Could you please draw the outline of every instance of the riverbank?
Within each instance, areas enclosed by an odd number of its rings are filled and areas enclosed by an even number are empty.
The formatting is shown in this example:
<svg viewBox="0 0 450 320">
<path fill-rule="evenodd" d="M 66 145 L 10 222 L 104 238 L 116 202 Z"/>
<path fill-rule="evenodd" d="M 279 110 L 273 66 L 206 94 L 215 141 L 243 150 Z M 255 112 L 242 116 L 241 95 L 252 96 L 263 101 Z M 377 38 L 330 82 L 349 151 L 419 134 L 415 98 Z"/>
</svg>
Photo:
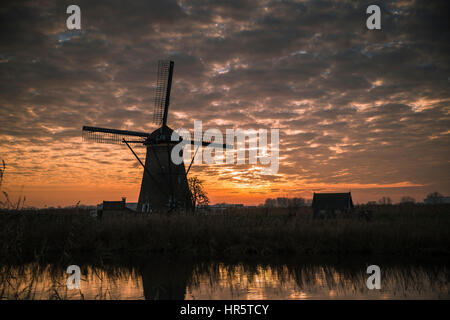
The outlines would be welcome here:
<svg viewBox="0 0 450 320">
<path fill-rule="evenodd" d="M 13 262 L 43 261 L 57 258 L 67 260 L 74 256 L 94 257 L 107 260 L 114 258 L 147 257 L 153 255 L 187 255 L 195 257 L 225 257 L 229 258 L 330 255 L 349 256 L 353 255 L 418 256 L 450 257 L 450 215 L 449 206 L 380 206 L 374 209 L 372 220 L 368 221 L 355 217 L 324 220 L 314 220 L 307 209 L 294 211 L 273 209 L 237 210 L 223 214 L 208 215 L 166 214 L 126 214 L 103 218 L 99 220 L 80 210 L 24 211 L 0 213 L 0 253 L 2 261 Z"/>
</svg>

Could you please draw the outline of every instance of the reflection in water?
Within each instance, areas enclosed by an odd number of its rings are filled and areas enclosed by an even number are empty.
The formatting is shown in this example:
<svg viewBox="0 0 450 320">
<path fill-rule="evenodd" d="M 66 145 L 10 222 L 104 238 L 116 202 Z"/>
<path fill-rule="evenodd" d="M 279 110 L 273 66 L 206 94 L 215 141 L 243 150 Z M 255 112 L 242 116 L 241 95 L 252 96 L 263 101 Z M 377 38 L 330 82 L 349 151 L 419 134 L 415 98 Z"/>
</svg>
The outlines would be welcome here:
<svg viewBox="0 0 450 320">
<path fill-rule="evenodd" d="M 4 299 L 343 299 L 415 299 L 419 298 L 450 299 L 449 270 L 444 266 L 422 267 L 404 267 L 395 266 L 382 268 L 382 290 L 368 290 L 366 284 L 365 265 L 359 268 L 322 264 L 305 265 L 301 264 L 236 264 L 214 263 L 195 263 L 188 261 L 166 261 L 160 258 L 134 267 L 124 266 L 81 266 L 82 277 L 80 290 L 68 290 L 66 286 L 67 276 L 64 269 L 49 265 L 43 266 L 32 264 L 21 266 L 4 266 L 0 268 L 0 296 Z"/>
<path fill-rule="evenodd" d="M 150 300 L 184 300 L 187 285 L 193 273 L 194 265 L 191 261 L 176 262 L 160 260 L 156 260 L 145 263 L 140 269 L 142 280 L 144 295 L 145 299 Z"/>
<path fill-rule="evenodd" d="M 382 271 L 382 290 L 369 290 L 366 286 L 367 275 L 364 270 L 353 270 L 338 268 L 334 266 L 324 265 L 299 266 L 295 267 L 286 265 L 276 266 L 258 265 L 250 268 L 245 265 L 234 265 L 228 266 L 220 265 L 210 265 L 208 271 L 197 274 L 196 285 L 187 288 L 186 299 L 329 299 L 408 299 L 425 298 L 440 299 L 450 298 L 449 271 L 446 267 L 427 269 L 418 267 L 414 268 L 387 268 Z"/>
</svg>

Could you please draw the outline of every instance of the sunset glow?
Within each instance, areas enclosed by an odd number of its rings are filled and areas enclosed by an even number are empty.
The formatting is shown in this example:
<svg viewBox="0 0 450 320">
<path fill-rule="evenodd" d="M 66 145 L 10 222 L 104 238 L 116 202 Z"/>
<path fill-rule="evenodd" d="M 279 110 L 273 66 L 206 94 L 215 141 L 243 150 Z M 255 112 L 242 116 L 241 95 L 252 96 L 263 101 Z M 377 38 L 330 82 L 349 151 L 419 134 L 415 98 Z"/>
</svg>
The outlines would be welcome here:
<svg viewBox="0 0 450 320">
<path fill-rule="evenodd" d="M 356 204 L 389 196 L 395 201 L 408 194 L 421 202 L 428 192 L 450 193 L 449 177 L 450 111 L 448 45 L 442 39 L 444 31 L 435 30 L 423 19 L 428 9 L 413 10 L 410 0 L 387 4 L 386 9 L 397 13 L 383 17 L 383 32 L 369 32 L 364 25 L 364 8 L 354 1 L 335 2 L 326 7 L 310 2 L 306 11 L 305 2 L 261 2 L 255 6 L 244 1 L 211 7 L 207 4 L 196 6 L 188 1 L 130 4 L 124 2 L 105 11 L 102 6 L 88 1 L 78 1 L 83 13 L 82 32 L 73 35 L 65 29 L 66 12 L 57 5 L 46 2 L 38 7 L 27 3 L 5 19 L 14 21 L 14 27 L 5 26 L 0 51 L 0 138 L 1 158 L 7 162 L 3 188 L 15 202 L 20 196 L 26 196 L 26 205 L 36 207 L 98 203 L 126 197 L 129 202 L 137 202 L 143 170 L 125 146 L 84 143 L 81 139 L 81 126 L 90 125 L 137 131 L 152 132 L 156 127 L 152 122 L 157 59 L 168 58 L 176 62 L 168 123 L 172 129 L 185 128 L 192 130 L 195 120 L 203 121 L 203 129 L 275 129 L 280 129 L 279 172 L 266 176 L 260 173 L 261 165 L 194 164 L 189 174 L 201 178 L 212 204 L 222 202 L 258 205 L 267 198 L 284 197 L 312 198 L 313 192 L 351 192 Z M 145 159 L 145 148 L 136 148 L 140 158 Z M 334 18 L 325 23 L 318 17 L 329 16 L 331 12 Z"/>
</svg>

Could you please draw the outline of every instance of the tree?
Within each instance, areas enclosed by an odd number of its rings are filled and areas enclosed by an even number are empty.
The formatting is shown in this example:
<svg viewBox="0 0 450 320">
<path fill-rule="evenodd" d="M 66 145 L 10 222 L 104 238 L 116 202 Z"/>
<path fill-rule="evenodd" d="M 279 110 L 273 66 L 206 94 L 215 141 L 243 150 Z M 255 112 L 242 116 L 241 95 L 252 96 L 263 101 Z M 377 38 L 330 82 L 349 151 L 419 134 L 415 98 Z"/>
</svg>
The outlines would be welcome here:
<svg viewBox="0 0 450 320">
<path fill-rule="evenodd" d="M 272 208 L 276 207 L 276 201 L 275 199 L 267 198 L 265 201 L 265 202 L 264 206 L 267 207 Z"/>
<path fill-rule="evenodd" d="M 293 199 L 289 199 L 290 201 L 288 202 L 290 202 L 289 206 L 291 207 L 295 207 L 296 208 L 301 207 L 305 205 L 305 200 L 302 198 L 291 198 Z"/>
<path fill-rule="evenodd" d="M 392 201 L 390 197 L 382 197 L 378 202 L 379 204 L 384 205 L 391 205 L 392 203 Z"/>
<path fill-rule="evenodd" d="M 283 197 L 280 197 L 276 198 L 277 203 L 277 207 L 285 208 L 288 207 L 288 198 Z"/>
<path fill-rule="evenodd" d="M 194 210 L 199 206 L 202 205 L 208 205 L 209 203 L 209 199 L 206 192 L 205 192 L 203 184 L 203 181 L 199 179 L 196 177 L 192 177 L 188 178 L 188 183 L 190 190 L 192 194 L 192 206 Z"/>
<path fill-rule="evenodd" d="M 265 199 L 264 207 L 275 208 L 275 207 L 280 208 L 296 208 L 301 207 L 306 205 L 306 203 L 305 199 L 301 198 L 290 198 L 280 197 L 275 199 L 269 198 Z"/>
<path fill-rule="evenodd" d="M 415 199 L 413 197 L 407 196 L 403 196 L 400 201 L 401 204 L 413 204 L 415 203 Z"/>
<path fill-rule="evenodd" d="M 430 192 L 424 200 L 425 203 L 433 204 L 437 204 L 442 202 L 442 198 L 444 198 L 444 196 L 438 192 L 432 192 L 431 194 Z"/>
</svg>

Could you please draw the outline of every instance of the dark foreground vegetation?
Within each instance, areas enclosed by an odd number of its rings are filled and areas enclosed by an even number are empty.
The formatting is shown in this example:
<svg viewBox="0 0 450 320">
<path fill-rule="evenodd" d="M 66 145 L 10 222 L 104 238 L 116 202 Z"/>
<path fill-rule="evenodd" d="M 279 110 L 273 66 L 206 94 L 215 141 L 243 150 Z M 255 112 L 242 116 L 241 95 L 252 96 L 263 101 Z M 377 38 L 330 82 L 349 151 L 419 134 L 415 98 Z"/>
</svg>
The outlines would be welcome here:
<svg viewBox="0 0 450 320">
<path fill-rule="evenodd" d="M 450 205 L 420 205 L 372 206 L 373 213 L 370 220 L 362 219 L 355 213 L 348 218 L 313 220 L 309 206 L 297 209 L 241 209 L 224 213 L 195 215 L 187 214 L 123 214 L 109 217 L 105 214 L 101 219 L 91 217 L 87 211 L 63 209 L 30 211 L 25 210 L 0 212 L 0 258 L 2 263 L 38 261 L 63 260 L 81 256 L 105 259 L 111 258 L 146 257 L 153 255 L 188 255 L 196 257 L 229 257 L 233 258 L 317 255 L 333 255 L 348 256 L 362 254 L 374 254 L 386 256 L 431 256 L 448 259 L 450 255 Z"/>
</svg>

